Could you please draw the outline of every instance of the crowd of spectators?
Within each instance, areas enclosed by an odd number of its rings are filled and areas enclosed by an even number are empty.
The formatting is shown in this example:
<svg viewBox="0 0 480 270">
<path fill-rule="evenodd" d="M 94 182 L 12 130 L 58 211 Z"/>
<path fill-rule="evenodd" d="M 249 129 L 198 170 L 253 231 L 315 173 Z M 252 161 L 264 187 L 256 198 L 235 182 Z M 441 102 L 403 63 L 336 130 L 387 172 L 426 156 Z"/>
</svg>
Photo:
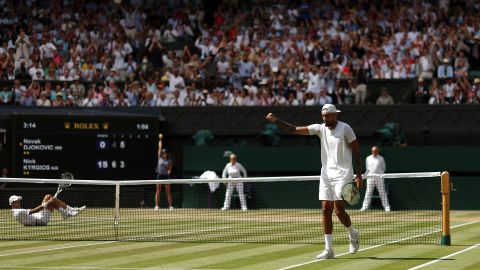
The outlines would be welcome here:
<svg viewBox="0 0 480 270">
<path fill-rule="evenodd" d="M 27 106 L 68 106 L 91 107 L 118 106 L 203 106 L 207 105 L 234 106 L 288 105 L 363 104 L 367 102 L 369 79 L 411 79 L 419 82 L 413 90 L 416 102 L 425 104 L 480 103 L 480 42 L 480 2 L 472 0 L 405 1 L 371 1 L 343 0 L 321 1 L 254 1 L 224 0 L 214 7 L 204 7 L 201 0 L 169 1 L 141 0 L 122 1 L 64 0 L 28 0 L 16 1 L 0 0 L 0 76 L 2 80 L 0 92 L 0 103 Z M 395 104 L 387 89 L 383 89 L 376 104 Z"/>
</svg>

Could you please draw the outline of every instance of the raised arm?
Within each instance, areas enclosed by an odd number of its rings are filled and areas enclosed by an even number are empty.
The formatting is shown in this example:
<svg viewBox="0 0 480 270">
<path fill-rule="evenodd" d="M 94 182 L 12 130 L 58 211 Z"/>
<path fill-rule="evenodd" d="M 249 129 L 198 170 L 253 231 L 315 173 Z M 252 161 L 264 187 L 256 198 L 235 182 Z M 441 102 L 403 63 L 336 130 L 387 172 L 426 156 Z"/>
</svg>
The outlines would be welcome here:
<svg viewBox="0 0 480 270">
<path fill-rule="evenodd" d="M 310 135 L 308 128 L 309 127 L 303 126 L 295 126 L 276 117 L 273 113 L 268 113 L 267 117 L 266 115 L 266 120 L 275 124 L 286 133 L 288 134 L 303 135 Z"/>
<path fill-rule="evenodd" d="M 160 157 L 162 152 L 163 144 L 163 134 L 161 133 L 159 134 L 158 149 L 158 154 L 157 152 L 158 157 Z"/>
</svg>

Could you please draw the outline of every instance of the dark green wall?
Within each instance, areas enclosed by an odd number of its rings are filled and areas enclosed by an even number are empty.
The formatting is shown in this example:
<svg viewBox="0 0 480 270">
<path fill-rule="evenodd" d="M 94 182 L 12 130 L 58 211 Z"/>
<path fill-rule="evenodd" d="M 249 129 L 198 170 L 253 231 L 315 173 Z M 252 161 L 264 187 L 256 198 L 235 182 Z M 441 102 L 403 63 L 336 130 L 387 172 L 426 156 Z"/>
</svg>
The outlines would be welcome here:
<svg viewBox="0 0 480 270">
<path fill-rule="evenodd" d="M 237 154 L 239 162 L 245 166 L 250 176 L 317 175 L 320 170 L 320 150 L 319 146 L 243 147 L 205 146 L 203 147 L 185 146 L 183 154 L 183 173 L 186 178 L 200 175 L 204 170 L 214 170 L 219 176 L 228 160 L 223 154 L 225 150 L 229 150 Z M 467 198 L 474 196 L 473 191 L 480 188 L 480 168 L 477 157 L 480 152 L 480 146 L 449 146 L 443 147 L 437 146 L 425 147 L 386 147 L 381 150 L 387 164 L 387 172 L 411 172 L 450 171 L 456 190 L 452 194 L 452 209 L 480 209 L 480 203 L 475 203 Z M 306 207 L 310 208 L 319 207 L 317 199 L 318 189 L 318 183 L 314 182 L 306 183 L 277 183 L 268 187 L 264 184 L 255 184 L 250 192 L 252 203 L 259 207 L 292 207 L 292 203 L 299 203 L 294 207 Z M 390 195 L 393 202 L 392 208 L 416 207 L 425 208 L 435 208 L 440 206 L 440 182 L 436 180 L 429 181 L 427 185 L 437 185 L 438 193 L 421 193 L 422 187 L 417 183 L 419 192 L 415 194 L 410 193 L 406 186 L 389 180 Z M 184 203 L 204 207 L 208 205 L 204 202 L 208 196 L 206 184 L 204 187 L 184 187 Z M 215 207 L 220 206 L 223 199 L 224 190 L 222 188 L 210 197 L 210 206 Z M 288 193 L 288 189 L 292 193 L 308 199 L 298 201 L 297 197 L 287 196 L 283 197 L 278 194 Z M 370 146 L 362 146 L 362 160 L 369 154 Z M 199 201 L 193 203 L 193 198 Z"/>
<path fill-rule="evenodd" d="M 456 210 L 480 210 L 480 203 L 478 199 L 478 191 L 480 188 L 480 176 L 465 177 L 457 176 L 452 176 L 453 188 L 451 195 L 451 209 Z"/>
<path fill-rule="evenodd" d="M 319 173 L 320 169 L 320 146 L 299 146 L 265 147 L 258 146 L 244 147 L 210 146 L 197 147 L 193 146 L 184 146 L 183 151 L 183 171 L 185 175 L 190 175 L 207 170 L 221 171 L 228 160 L 223 155 L 224 151 L 229 150 L 237 154 L 239 162 L 243 164 L 252 175 L 284 175 L 288 173 L 300 174 Z M 404 148 L 398 147 L 386 147 L 381 150 L 387 164 L 387 172 L 415 172 L 438 171 L 465 172 L 473 173 L 480 172 L 480 165 L 478 156 L 480 155 L 480 146 L 413 146 Z M 363 160 L 369 154 L 370 146 L 361 146 Z"/>
</svg>

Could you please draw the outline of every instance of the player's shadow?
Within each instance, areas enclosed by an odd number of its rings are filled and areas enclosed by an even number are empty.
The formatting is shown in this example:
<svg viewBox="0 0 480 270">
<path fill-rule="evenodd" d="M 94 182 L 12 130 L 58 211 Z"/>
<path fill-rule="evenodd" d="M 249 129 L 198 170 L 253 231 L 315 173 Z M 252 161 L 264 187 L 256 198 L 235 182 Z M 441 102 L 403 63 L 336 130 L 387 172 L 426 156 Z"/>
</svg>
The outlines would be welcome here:
<svg viewBox="0 0 480 270">
<path fill-rule="evenodd" d="M 367 256 L 361 257 L 355 256 L 357 257 L 345 258 L 347 257 L 342 258 L 338 258 L 338 257 L 335 259 L 341 259 L 348 260 L 357 259 L 361 259 L 382 260 L 390 260 L 407 261 L 426 260 L 431 260 L 448 261 L 452 261 L 456 259 L 450 259 L 448 258 L 442 259 L 430 257 L 431 258 L 425 257 L 414 257 L 416 258 L 408 257 L 409 258 L 403 257 L 383 257 Z"/>
</svg>

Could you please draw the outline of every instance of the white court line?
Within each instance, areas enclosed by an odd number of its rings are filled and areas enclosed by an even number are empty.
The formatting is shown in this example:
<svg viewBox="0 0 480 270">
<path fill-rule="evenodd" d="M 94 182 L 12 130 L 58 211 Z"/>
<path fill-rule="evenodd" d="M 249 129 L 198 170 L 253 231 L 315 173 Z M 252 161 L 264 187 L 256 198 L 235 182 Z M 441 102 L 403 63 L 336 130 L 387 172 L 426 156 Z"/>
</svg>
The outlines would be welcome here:
<svg viewBox="0 0 480 270">
<path fill-rule="evenodd" d="M 107 242 L 88 243 L 90 244 L 77 245 L 61 247 L 46 249 L 36 250 L 30 251 L 20 252 L 5 254 L 0 254 L 0 257 L 17 255 L 33 253 L 49 251 L 67 249 L 79 247 L 82 247 L 98 245 L 105 244 L 113 243 L 117 243 L 119 241 L 106 241 Z"/>
<path fill-rule="evenodd" d="M 57 250 L 68 249 L 72 248 L 90 246 L 97 245 L 114 243 L 118 243 L 126 241 L 131 241 L 141 239 L 145 239 L 145 236 L 144 238 L 136 237 L 138 238 L 123 239 L 112 241 L 99 242 L 80 245 L 67 246 L 63 247 L 54 248 L 38 250 L 29 251 L 12 253 L 6 254 L 0 254 L 0 257 L 10 256 L 17 255 L 33 253 L 34 253 Z M 190 234 L 202 232 L 207 232 L 211 231 L 227 229 L 232 228 L 230 227 L 221 227 L 219 228 L 207 229 L 195 231 L 178 233 L 177 234 L 163 235 L 159 236 L 162 237 L 180 235 Z"/>
<path fill-rule="evenodd" d="M 380 247 L 391 244 L 393 244 L 423 236 L 438 232 L 439 230 L 431 232 L 430 232 L 398 240 L 394 241 L 365 248 L 357 250 L 360 251 L 364 251 Z M 326 259 L 318 259 L 314 260 L 286 267 L 278 269 L 279 270 L 284 270 L 291 269 L 302 266 L 325 260 Z M 456 228 L 480 222 L 480 220 L 476 221 L 474 221 L 453 226 L 450 228 Z M 347 255 L 352 253 L 348 252 L 337 255 L 335 255 L 335 257 L 339 257 Z"/>
<path fill-rule="evenodd" d="M 456 252 L 445 256 L 435 260 L 417 266 L 412 268 L 409 268 L 409 270 L 414 270 L 418 269 L 431 265 L 440 261 L 454 256 L 465 252 L 477 247 L 480 246 L 480 243 L 477 244 Z"/>
</svg>

